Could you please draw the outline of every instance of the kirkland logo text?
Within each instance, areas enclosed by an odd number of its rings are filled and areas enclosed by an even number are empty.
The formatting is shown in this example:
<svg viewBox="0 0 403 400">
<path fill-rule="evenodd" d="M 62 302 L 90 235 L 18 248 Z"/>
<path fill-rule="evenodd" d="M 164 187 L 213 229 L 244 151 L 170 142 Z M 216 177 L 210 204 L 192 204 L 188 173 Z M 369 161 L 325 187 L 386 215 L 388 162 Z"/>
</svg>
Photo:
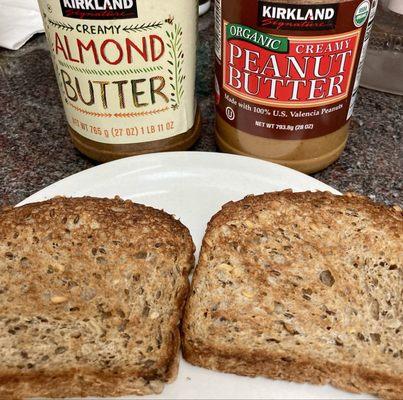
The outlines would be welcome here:
<svg viewBox="0 0 403 400">
<path fill-rule="evenodd" d="M 289 5 L 282 3 L 274 3 L 263 0 L 259 0 L 259 9 L 258 22 L 260 26 L 266 27 L 271 29 L 286 30 L 326 30 L 335 28 L 337 16 L 338 4 L 328 5 Z"/>
<path fill-rule="evenodd" d="M 136 18 L 138 17 L 136 0 L 60 0 L 63 15 L 66 17 L 81 19 L 113 19 Z"/>
</svg>

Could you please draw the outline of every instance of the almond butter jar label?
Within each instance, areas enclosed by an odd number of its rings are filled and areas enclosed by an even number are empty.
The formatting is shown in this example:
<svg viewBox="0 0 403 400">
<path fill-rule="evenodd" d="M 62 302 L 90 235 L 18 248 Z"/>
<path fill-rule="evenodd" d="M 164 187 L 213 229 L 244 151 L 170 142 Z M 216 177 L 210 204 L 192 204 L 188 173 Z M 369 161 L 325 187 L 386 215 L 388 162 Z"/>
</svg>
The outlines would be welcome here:
<svg viewBox="0 0 403 400">
<path fill-rule="evenodd" d="M 217 68 L 216 96 L 217 112 L 231 126 L 250 134 L 267 138 L 290 140 L 298 140 L 323 136 L 335 131 L 345 125 L 352 113 L 370 31 L 377 4 L 376 0 L 356 0 L 326 3 L 311 1 L 278 2 L 265 0 L 242 0 L 235 2 L 216 0 L 216 39 L 215 48 Z"/>
<path fill-rule="evenodd" d="M 194 87 L 195 83 L 196 19 L 197 1 L 170 0 L 166 1 L 134 0 L 39 0 L 42 15 L 67 119 L 72 129 L 87 139 L 105 144 L 121 144 L 149 142 L 169 138 L 187 131 L 194 125 L 195 113 Z"/>
</svg>

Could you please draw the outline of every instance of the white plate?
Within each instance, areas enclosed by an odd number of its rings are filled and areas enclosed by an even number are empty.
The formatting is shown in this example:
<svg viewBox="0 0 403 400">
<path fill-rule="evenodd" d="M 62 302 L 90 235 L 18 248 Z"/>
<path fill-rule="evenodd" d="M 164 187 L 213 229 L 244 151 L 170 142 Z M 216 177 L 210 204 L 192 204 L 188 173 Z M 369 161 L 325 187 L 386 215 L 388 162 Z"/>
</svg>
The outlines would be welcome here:
<svg viewBox="0 0 403 400">
<path fill-rule="evenodd" d="M 108 163 L 86 170 L 56 183 L 44 189 L 25 200 L 21 204 L 44 200 L 57 195 L 78 196 L 88 195 L 101 197 L 111 197 L 118 195 L 123 198 L 160 208 L 177 216 L 190 230 L 198 250 L 207 223 L 212 215 L 220 209 L 223 204 L 231 200 L 238 200 L 249 194 L 257 194 L 291 188 L 296 191 L 313 190 L 327 190 L 339 195 L 336 190 L 306 175 L 278 165 L 250 158 L 225 154 L 189 152 L 171 152 L 132 157 Z M 158 396 L 147 396 L 142 398 L 175 399 L 357 399 L 372 398 L 369 396 L 355 395 L 337 390 L 329 386 L 318 386 L 270 380 L 263 378 L 250 378 L 215 372 L 193 366 L 181 360 L 178 378 L 174 383 L 166 386 L 162 394 Z"/>
</svg>

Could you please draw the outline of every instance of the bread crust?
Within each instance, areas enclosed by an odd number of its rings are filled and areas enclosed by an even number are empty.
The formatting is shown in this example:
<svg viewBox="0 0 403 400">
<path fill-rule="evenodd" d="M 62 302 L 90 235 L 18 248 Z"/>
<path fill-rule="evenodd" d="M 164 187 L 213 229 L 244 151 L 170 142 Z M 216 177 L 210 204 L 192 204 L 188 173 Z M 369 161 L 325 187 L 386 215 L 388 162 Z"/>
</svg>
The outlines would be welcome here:
<svg viewBox="0 0 403 400">
<path fill-rule="evenodd" d="M 7 335 L 7 329 L 12 332 L 11 344 L 20 331 L 13 331 L 13 320 L 19 318 L 18 329 L 39 329 L 42 334 L 54 323 L 55 331 L 68 329 L 70 324 L 75 324 L 77 335 L 61 344 L 69 349 L 64 354 L 73 353 L 80 356 L 77 362 L 61 359 L 61 365 L 51 360 L 42 362 L 38 357 L 23 354 L 25 350 L 39 345 L 38 339 L 31 341 L 22 335 L 16 350 L 23 355 L 21 366 L 5 359 L 0 366 L 0 398 L 67 397 L 141 395 L 161 393 L 165 384 L 175 380 L 178 369 L 180 340 L 179 325 L 189 287 L 188 275 L 193 267 L 195 248 L 188 229 L 172 216 L 162 211 L 121 199 L 77 198 L 58 197 L 47 201 L 5 210 L 0 214 L 0 278 L 1 336 Z M 85 313 L 98 312 L 95 303 L 99 298 L 111 300 L 100 312 L 99 329 L 110 330 L 99 337 L 113 340 L 116 336 L 126 347 L 121 353 L 135 351 L 134 335 L 141 333 L 142 323 L 157 316 L 153 315 L 152 291 L 162 290 L 158 298 L 168 305 L 163 309 L 167 317 L 151 327 L 163 326 L 161 350 L 155 348 L 146 354 L 153 360 L 152 365 L 143 367 L 142 358 L 126 356 L 129 364 L 109 364 L 108 359 L 101 365 L 86 360 L 93 355 L 83 356 L 80 348 L 89 344 L 82 340 L 86 331 Z M 46 272 L 41 276 L 41 268 L 46 268 L 46 256 L 37 252 L 50 252 L 52 240 L 60 258 L 52 269 L 52 279 L 46 285 L 33 281 L 25 302 L 18 301 L 13 292 L 13 283 L 6 269 L 15 268 L 18 276 L 26 267 L 33 278 L 48 279 Z M 141 292 L 148 296 L 144 316 L 133 311 L 137 295 L 134 291 L 138 282 L 142 283 Z M 154 268 L 148 273 L 154 275 L 153 288 L 147 287 L 147 274 L 142 275 L 143 268 Z M 66 237 L 80 247 L 76 254 L 65 249 Z M 68 264 L 80 259 L 86 259 L 88 272 Z M 45 297 L 42 291 L 51 290 L 53 283 L 57 289 L 57 296 Z M 117 291 L 124 288 L 129 300 L 116 298 Z M 162 285 L 172 284 L 172 300 L 163 297 L 170 295 L 169 289 L 164 292 Z M 66 311 L 69 306 L 71 310 L 77 309 L 72 320 Z M 71 279 L 76 274 L 83 281 L 77 282 Z M 112 278 L 100 278 L 103 273 Z M 101 279 L 98 289 L 95 279 Z M 151 251 L 154 258 L 147 259 Z M 7 302 L 11 299 L 15 301 L 14 305 Z M 88 298 L 88 288 L 93 291 Z M 64 340 L 61 335 L 55 341 Z M 36 244 L 37 250 L 30 251 Z M 82 291 L 74 291 L 78 286 Z M 99 351 L 103 351 L 101 341 Z M 42 340 L 53 341 L 47 337 Z"/>
<path fill-rule="evenodd" d="M 240 351 L 237 355 L 223 353 L 213 348 L 203 348 L 202 352 L 185 341 L 182 349 L 184 357 L 191 364 L 217 371 L 252 377 L 263 376 L 268 378 L 291 381 L 301 383 L 307 382 L 319 385 L 329 384 L 346 391 L 357 393 L 362 392 L 376 394 L 382 398 L 393 400 L 401 400 L 402 377 L 392 376 L 375 371 L 368 368 L 355 369 L 350 365 L 341 365 L 319 359 L 312 359 L 304 355 L 293 355 L 293 361 L 289 362 L 286 354 L 260 354 L 256 357 L 250 357 Z"/>
<path fill-rule="evenodd" d="M 220 226 L 230 220 L 232 216 L 241 213 L 245 217 L 254 213 L 259 209 L 263 209 L 265 205 L 271 203 L 271 207 L 279 205 L 275 201 L 282 200 L 292 201 L 295 205 L 303 205 L 309 208 L 316 208 L 327 205 L 330 206 L 335 205 L 339 208 L 348 207 L 352 205 L 359 209 L 367 211 L 375 221 L 382 221 L 385 217 L 392 218 L 401 223 L 403 220 L 403 214 L 402 209 L 398 206 L 389 206 L 371 201 L 369 198 L 355 193 L 347 193 L 341 196 L 337 196 L 329 192 L 294 192 L 291 190 L 283 190 L 285 191 L 265 193 L 260 195 L 250 195 L 239 201 L 235 202 L 229 202 L 223 205 L 222 209 L 213 216 L 208 224 L 206 235 L 215 228 Z M 396 224 L 395 230 L 401 232 L 401 224 Z"/>
<path fill-rule="evenodd" d="M 79 374 L 75 369 L 58 375 L 34 373 L 30 375 L 26 374 L 22 377 L 18 377 L 14 375 L 8 376 L 1 376 L 0 383 L 2 387 L 0 394 L 2 399 L 23 399 L 39 397 L 52 398 L 77 397 L 114 397 L 128 395 L 144 395 L 161 393 L 165 384 L 171 381 L 154 380 L 149 381 L 142 378 L 135 378 L 130 374 L 122 373 L 117 376 L 108 374 L 84 372 Z"/>
<path fill-rule="evenodd" d="M 374 203 L 365 197 L 352 194 L 337 196 L 324 192 L 312 192 L 294 193 L 290 190 L 254 196 L 248 196 L 242 200 L 225 204 L 220 211 L 213 216 L 208 225 L 203 241 L 199 262 L 195 270 L 182 325 L 182 347 L 184 358 L 192 364 L 219 371 L 249 376 L 264 376 L 270 378 L 318 384 L 330 384 L 347 391 L 372 393 L 387 399 L 399 399 L 403 397 L 403 374 L 397 370 L 387 372 L 377 369 L 377 365 L 362 365 L 351 362 L 334 362 L 328 358 L 312 354 L 296 346 L 290 351 L 290 347 L 281 347 L 279 338 L 267 339 L 274 342 L 267 348 L 263 345 L 253 348 L 245 339 L 233 342 L 240 335 L 237 323 L 242 320 L 249 325 L 254 333 L 261 336 L 271 331 L 266 324 L 275 320 L 268 320 L 264 315 L 246 316 L 242 313 L 255 308 L 243 308 L 235 303 L 231 306 L 233 299 L 232 295 L 225 291 L 230 287 L 234 294 L 240 290 L 236 286 L 238 282 L 256 281 L 260 291 L 265 291 L 264 285 L 267 285 L 267 272 L 253 270 L 253 251 L 243 251 L 260 220 L 260 213 L 269 210 L 274 216 L 273 231 L 278 228 L 283 229 L 287 218 L 286 213 L 303 211 L 307 216 L 317 213 L 317 220 L 323 219 L 330 224 L 328 210 L 334 211 L 335 218 L 340 210 L 358 214 L 362 212 L 379 230 L 386 229 L 388 240 L 400 243 L 403 231 L 403 212 L 398 206 L 390 207 Z M 242 276 L 220 275 L 222 288 L 216 289 L 219 285 L 215 279 L 216 268 L 221 267 L 233 274 L 232 265 L 244 265 Z M 285 274 L 289 264 L 285 263 L 283 269 L 277 268 L 273 260 L 270 271 Z M 289 290 L 296 292 L 282 294 L 292 298 L 299 289 L 291 285 Z M 252 305 L 263 307 L 263 299 L 257 296 Z M 299 335 L 285 324 L 288 336 Z M 202 296 L 198 294 L 198 289 L 205 293 L 206 303 L 200 304 Z M 220 311 L 217 306 L 222 299 L 225 304 L 224 310 Z M 232 250 L 232 239 L 236 241 L 237 251 Z M 231 227 L 235 233 L 225 235 Z M 278 293 L 274 291 L 275 299 L 280 301 Z M 215 338 L 219 333 L 223 335 L 221 340 Z M 275 288 L 268 286 L 267 293 Z M 332 318 L 334 311 L 327 310 Z M 234 259 L 234 254 L 239 254 L 239 259 Z M 226 326 L 220 327 L 221 319 Z M 402 304 L 401 293 L 398 301 Z M 333 229 L 342 229 L 336 225 Z M 215 263 L 225 262 L 220 266 Z M 269 309 L 268 314 L 275 313 Z M 252 296 L 246 293 L 247 299 Z M 279 256 L 287 256 L 285 252 Z M 249 341 L 255 340 L 250 336 Z M 298 233 L 298 227 L 294 232 Z"/>
</svg>

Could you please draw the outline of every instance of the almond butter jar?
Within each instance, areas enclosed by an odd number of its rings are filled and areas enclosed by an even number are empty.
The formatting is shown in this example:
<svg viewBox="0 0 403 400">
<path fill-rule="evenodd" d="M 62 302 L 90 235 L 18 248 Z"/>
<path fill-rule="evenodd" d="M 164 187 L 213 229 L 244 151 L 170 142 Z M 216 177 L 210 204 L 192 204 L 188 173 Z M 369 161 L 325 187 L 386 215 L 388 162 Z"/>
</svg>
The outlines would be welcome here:
<svg viewBox="0 0 403 400">
<path fill-rule="evenodd" d="M 195 71 L 198 5 L 196 0 L 171 0 L 167 3 L 156 0 L 83 1 L 73 0 L 39 0 L 42 15 L 68 124 L 68 129 L 74 144 L 81 152 L 93 159 L 103 162 L 133 155 L 159 151 L 184 150 L 193 145 L 200 133 L 200 114 L 195 101 Z"/>
<path fill-rule="evenodd" d="M 339 157 L 347 142 L 349 126 L 358 89 L 359 81 L 377 4 L 375 0 L 239 0 L 216 0 L 215 16 L 216 24 L 215 54 L 216 58 L 216 138 L 220 149 L 227 152 L 251 156 L 275 162 L 308 173 L 316 172 L 328 166 Z"/>
</svg>

